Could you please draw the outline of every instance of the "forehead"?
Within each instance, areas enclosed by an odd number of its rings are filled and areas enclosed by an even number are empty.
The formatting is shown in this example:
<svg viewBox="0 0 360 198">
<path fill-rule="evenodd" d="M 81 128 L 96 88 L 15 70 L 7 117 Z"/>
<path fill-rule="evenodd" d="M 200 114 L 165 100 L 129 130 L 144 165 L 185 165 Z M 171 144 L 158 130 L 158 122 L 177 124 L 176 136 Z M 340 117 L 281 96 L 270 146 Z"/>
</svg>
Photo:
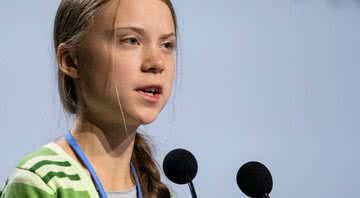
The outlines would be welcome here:
<svg viewBox="0 0 360 198">
<path fill-rule="evenodd" d="M 113 0 L 106 4 L 103 8 L 100 13 L 95 20 L 95 26 L 101 26 L 106 28 L 118 27 L 118 26 L 135 25 L 142 27 L 146 30 L 150 30 L 159 31 L 159 33 L 166 33 L 174 31 L 175 25 L 174 27 L 173 18 L 170 9 L 165 3 L 160 0 Z"/>
</svg>

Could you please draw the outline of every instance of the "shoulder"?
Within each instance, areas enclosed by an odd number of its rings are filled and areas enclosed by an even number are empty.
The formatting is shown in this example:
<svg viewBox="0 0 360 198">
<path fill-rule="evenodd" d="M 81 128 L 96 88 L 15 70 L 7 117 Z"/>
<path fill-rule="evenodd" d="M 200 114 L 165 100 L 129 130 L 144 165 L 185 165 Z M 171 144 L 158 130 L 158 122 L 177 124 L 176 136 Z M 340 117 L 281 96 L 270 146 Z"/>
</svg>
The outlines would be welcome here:
<svg viewBox="0 0 360 198">
<path fill-rule="evenodd" d="M 70 157 L 65 154 L 55 143 L 52 142 L 45 145 L 21 159 L 17 165 L 12 175 L 10 176 L 1 196 L 2 197 L 18 197 L 21 195 L 25 197 L 80 197 L 84 198 L 94 194 L 92 183 L 88 181 L 88 177 L 74 161 L 71 161 Z M 17 196 L 12 196 L 15 192 Z"/>
</svg>

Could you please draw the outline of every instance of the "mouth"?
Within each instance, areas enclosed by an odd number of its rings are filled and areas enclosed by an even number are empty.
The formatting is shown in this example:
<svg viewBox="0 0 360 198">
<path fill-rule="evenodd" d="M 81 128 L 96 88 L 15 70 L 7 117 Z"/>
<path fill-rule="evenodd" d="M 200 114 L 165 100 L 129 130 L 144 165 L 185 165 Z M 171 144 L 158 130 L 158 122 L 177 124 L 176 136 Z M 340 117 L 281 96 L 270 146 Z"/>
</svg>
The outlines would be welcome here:
<svg viewBox="0 0 360 198">
<path fill-rule="evenodd" d="M 154 103 L 159 101 L 161 95 L 163 90 L 162 91 L 162 86 L 158 85 L 147 85 L 135 89 L 139 94 L 143 96 L 144 99 L 150 102 Z"/>
<path fill-rule="evenodd" d="M 162 87 L 159 85 L 148 85 L 146 86 L 140 87 L 135 89 L 136 91 L 140 91 L 146 94 L 151 95 L 158 95 L 162 94 Z"/>
</svg>

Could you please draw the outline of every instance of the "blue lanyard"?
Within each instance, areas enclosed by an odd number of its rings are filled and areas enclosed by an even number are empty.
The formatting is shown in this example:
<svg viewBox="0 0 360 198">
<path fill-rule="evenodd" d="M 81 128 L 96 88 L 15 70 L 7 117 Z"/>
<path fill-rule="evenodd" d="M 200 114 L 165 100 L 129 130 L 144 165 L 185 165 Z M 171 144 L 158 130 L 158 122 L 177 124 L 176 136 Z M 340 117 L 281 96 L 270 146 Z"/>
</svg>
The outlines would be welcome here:
<svg viewBox="0 0 360 198">
<path fill-rule="evenodd" d="M 98 192 L 101 198 L 107 198 L 105 191 L 95 171 L 88 160 L 78 144 L 69 131 L 65 136 L 66 139 L 68 143 L 72 149 L 81 160 L 90 173 L 94 183 L 95 183 Z M 132 162 L 130 164 L 131 171 L 135 179 L 136 186 L 137 198 L 143 198 L 140 183 L 134 166 Z"/>
</svg>

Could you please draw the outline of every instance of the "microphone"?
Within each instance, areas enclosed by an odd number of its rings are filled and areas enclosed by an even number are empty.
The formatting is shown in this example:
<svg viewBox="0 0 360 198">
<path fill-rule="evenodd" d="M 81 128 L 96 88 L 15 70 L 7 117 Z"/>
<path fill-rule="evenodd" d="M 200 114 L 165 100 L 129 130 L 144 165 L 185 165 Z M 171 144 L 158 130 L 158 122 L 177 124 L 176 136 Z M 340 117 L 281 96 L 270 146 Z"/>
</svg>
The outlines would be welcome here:
<svg viewBox="0 0 360 198">
<path fill-rule="evenodd" d="M 192 182 L 192 181 L 195 177 L 197 173 L 198 167 L 196 159 L 191 152 L 188 151 L 184 149 L 176 149 L 171 151 L 166 155 L 166 156 L 163 162 L 163 169 L 165 174 L 168 179 L 177 184 L 188 184 L 191 192 L 192 198 L 197 198 L 197 197 L 194 186 Z"/>
<path fill-rule="evenodd" d="M 248 196 L 252 198 L 270 198 L 269 193 L 271 192 L 273 184 L 272 177 L 270 172 L 264 165 L 259 162 L 253 161 L 245 163 L 239 170 L 238 169 L 236 180 L 237 178 L 237 183 L 242 192 Z"/>
</svg>

